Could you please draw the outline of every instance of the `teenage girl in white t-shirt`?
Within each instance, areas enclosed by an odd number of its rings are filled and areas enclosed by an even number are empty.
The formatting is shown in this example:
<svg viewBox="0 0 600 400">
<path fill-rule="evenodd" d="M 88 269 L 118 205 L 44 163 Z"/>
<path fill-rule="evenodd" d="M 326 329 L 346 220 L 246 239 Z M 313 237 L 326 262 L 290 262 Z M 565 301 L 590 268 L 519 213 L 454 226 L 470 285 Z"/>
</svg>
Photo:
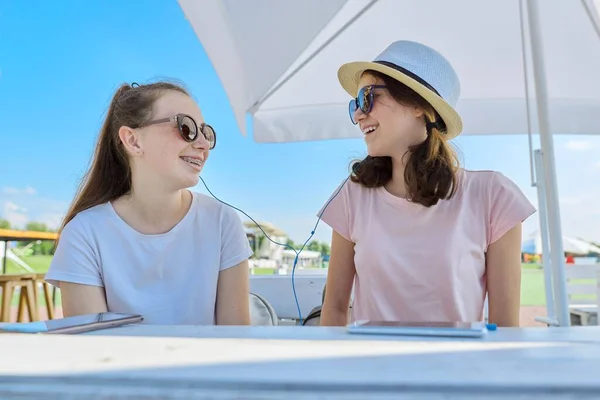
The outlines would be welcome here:
<svg viewBox="0 0 600 400">
<path fill-rule="evenodd" d="M 122 85 L 114 95 L 101 130 L 91 166 L 64 220 L 57 249 L 45 280 L 61 288 L 63 313 L 67 316 L 108 311 L 142 314 L 146 323 L 165 324 L 228 324 L 245 325 L 250 323 L 248 298 L 249 292 L 248 259 L 252 252 L 239 217 L 234 210 L 212 198 L 187 190 L 198 183 L 200 173 L 216 142 L 215 131 L 205 123 L 199 108 L 184 89 L 174 84 L 162 82 L 138 86 Z"/>
</svg>

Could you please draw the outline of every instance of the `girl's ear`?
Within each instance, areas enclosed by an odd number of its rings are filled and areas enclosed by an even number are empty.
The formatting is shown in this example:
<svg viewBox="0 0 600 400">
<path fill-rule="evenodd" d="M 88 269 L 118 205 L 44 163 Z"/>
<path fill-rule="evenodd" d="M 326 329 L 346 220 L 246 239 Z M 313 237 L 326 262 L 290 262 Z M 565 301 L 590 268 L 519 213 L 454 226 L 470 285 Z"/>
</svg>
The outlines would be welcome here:
<svg viewBox="0 0 600 400">
<path fill-rule="evenodd" d="M 418 107 L 414 107 L 414 114 L 415 118 L 419 119 L 423 118 L 424 114 L 423 110 L 422 109 Z"/>
<path fill-rule="evenodd" d="M 119 130 L 119 137 L 127 153 L 132 157 L 138 156 L 143 153 L 140 142 L 138 132 L 134 129 L 130 128 L 126 126 L 122 126 Z"/>
</svg>

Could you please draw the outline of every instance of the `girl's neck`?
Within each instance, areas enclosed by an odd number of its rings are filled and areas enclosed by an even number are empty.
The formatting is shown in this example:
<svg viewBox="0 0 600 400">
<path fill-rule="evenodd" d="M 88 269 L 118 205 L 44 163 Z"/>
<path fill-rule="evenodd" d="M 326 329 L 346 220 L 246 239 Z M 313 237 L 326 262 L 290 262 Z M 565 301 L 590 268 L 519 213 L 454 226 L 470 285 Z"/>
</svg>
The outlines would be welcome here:
<svg viewBox="0 0 600 400">
<path fill-rule="evenodd" d="M 391 194 L 397 197 L 403 198 L 407 198 L 407 193 L 404 175 L 405 167 L 405 160 L 401 159 L 392 158 L 392 179 L 385 185 L 385 189 Z"/>
<path fill-rule="evenodd" d="M 134 186 L 129 194 L 125 195 L 113 202 L 113 206 L 115 210 L 124 221 L 134 229 L 143 234 L 160 234 L 168 232 L 180 222 L 186 215 L 191 205 L 193 196 L 189 190 L 181 190 L 174 192 L 167 192 L 156 190 L 144 190 L 144 188 Z"/>
</svg>

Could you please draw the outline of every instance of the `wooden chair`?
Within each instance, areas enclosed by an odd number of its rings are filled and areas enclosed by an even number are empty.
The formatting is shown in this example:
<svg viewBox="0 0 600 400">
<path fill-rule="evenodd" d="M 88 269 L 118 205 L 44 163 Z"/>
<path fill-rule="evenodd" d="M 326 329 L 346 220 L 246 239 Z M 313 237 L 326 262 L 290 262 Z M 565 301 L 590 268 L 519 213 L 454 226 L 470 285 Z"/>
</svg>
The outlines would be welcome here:
<svg viewBox="0 0 600 400">
<path fill-rule="evenodd" d="M 11 322 L 11 304 L 15 288 L 20 288 L 20 295 L 17 321 L 22 322 L 25 318 L 25 310 L 27 310 L 30 321 L 38 321 L 38 316 L 36 298 L 36 294 L 35 280 L 36 274 L 9 274 L 5 275 L 0 275 L 0 287 L 2 290 L 2 297 L 0 303 L 0 322 Z"/>
<path fill-rule="evenodd" d="M 34 279 L 35 291 L 35 303 L 39 308 L 39 298 L 38 300 L 39 292 L 40 285 L 43 291 L 46 307 L 47 319 L 55 319 L 55 312 L 53 296 L 52 287 L 49 283 L 45 281 L 45 274 L 36 274 Z M 39 318 L 39 312 L 38 315 Z"/>
</svg>

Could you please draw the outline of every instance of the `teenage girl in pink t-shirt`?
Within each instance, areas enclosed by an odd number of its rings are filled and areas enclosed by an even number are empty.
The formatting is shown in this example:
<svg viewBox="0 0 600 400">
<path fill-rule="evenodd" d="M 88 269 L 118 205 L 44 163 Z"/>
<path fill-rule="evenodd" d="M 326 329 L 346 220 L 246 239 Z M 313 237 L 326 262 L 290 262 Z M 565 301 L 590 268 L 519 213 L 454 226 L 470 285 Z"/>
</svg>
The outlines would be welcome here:
<svg viewBox="0 0 600 400">
<path fill-rule="evenodd" d="M 492 171 L 470 171 L 459 168 L 457 159 L 448 142 L 462 131 L 462 119 L 454 108 L 459 96 L 460 87 L 457 75 L 446 59 L 436 51 L 419 43 L 400 41 L 392 44 L 372 62 L 356 62 L 343 65 L 338 74 L 341 85 L 354 99 L 350 101 L 350 118 L 363 132 L 369 156 L 353 164 L 351 178 L 338 187 L 319 215 L 333 230 L 332 245 L 325 300 L 322 308 L 321 325 L 344 325 L 348 323 L 348 309 L 353 288 L 351 320 L 396 321 L 482 321 L 486 293 L 489 301 L 489 321 L 500 326 L 519 326 L 521 268 L 520 255 L 522 222 L 536 210 L 515 184 L 500 173 Z"/>
</svg>

